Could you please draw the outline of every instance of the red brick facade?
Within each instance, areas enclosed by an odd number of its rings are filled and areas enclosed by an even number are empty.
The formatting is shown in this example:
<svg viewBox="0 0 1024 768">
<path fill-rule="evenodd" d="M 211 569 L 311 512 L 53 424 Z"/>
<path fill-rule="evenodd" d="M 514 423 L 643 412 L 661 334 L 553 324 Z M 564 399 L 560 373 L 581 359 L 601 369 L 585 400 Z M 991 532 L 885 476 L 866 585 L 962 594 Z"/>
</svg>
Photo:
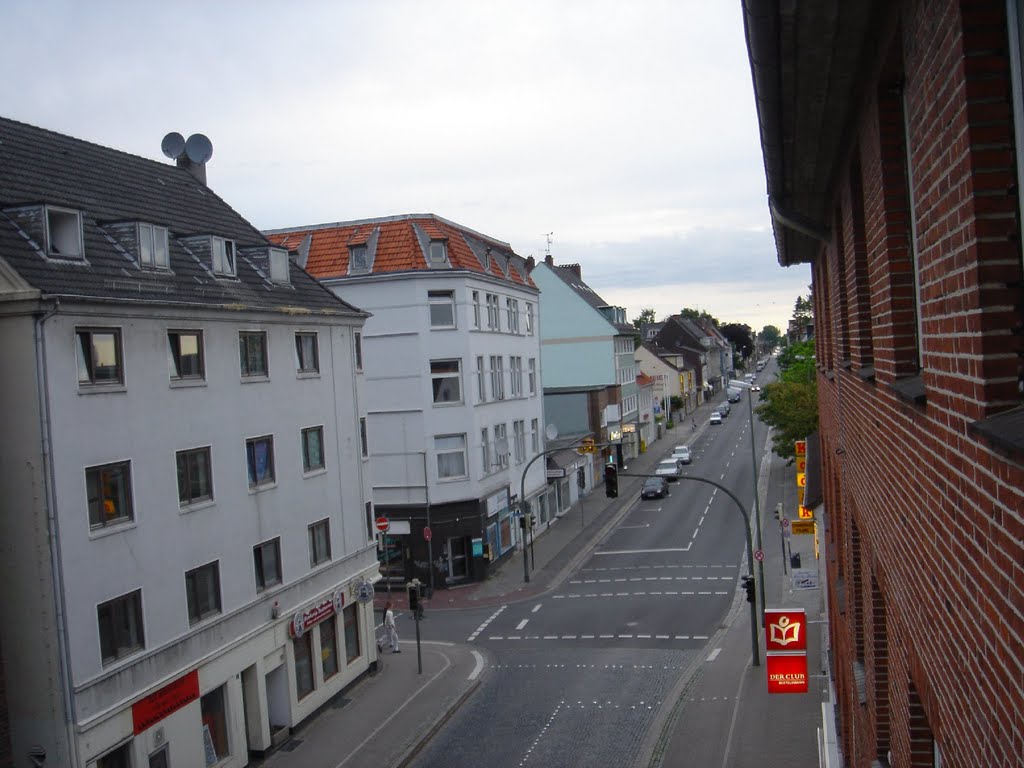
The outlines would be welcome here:
<svg viewBox="0 0 1024 768">
<path fill-rule="evenodd" d="M 1005 0 L 919 0 L 893 4 L 866 75 L 843 164 L 837 169 L 831 238 L 813 265 L 825 509 L 827 521 L 831 649 L 842 753 L 851 768 L 879 765 L 929 767 L 980 766 L 1024 766 L 1024 454 L 989 442 L 976 423 L 1021 406 L 1024 293 L 1016 156 L 1009 49 Z"/>
</svg>

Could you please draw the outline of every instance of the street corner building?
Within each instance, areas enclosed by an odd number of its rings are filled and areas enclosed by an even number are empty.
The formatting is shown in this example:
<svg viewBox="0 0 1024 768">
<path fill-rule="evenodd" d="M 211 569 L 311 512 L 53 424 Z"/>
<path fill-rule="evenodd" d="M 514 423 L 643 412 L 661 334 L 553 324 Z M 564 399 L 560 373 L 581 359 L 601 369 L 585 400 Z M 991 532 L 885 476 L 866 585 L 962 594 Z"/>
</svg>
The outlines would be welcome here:
<svg viewBox="0 0 1024 768">
<path fill-rule="evenodd" d="M 206 137 L 167 135 L 163 148 L 177 163 L 146 159 L 6 119 L 0 119 L 0 403 L 4 440 L 0 449 L 0 542 L 0 636 L 5 688 L 1 693 L 14 764 L 82 768 L 121 766 L 244 766 L 367 670 L 375 659 L 371 584 L 378 579 L 356 339 L 368 315 L 327 291 L 207 187 L 204 178 L 212 147 Z"/>
<path fill-rule="evenodd" d="M 808 467 L 808 500 L 813 475 L 820 477 L 819 514 L 826 527 L 829 672 L 836 715 L 824 727 L 835 732 L 841 764 L 849 766 L 963 767 L 1024 765 L 1024 371 L 1024 269 L 1021 246 L 1024 167 L 1023 2 L 1019 0 L 776 3 L 771 0 L 744 0 L 744 15 L 779 264 L 811 264 L 820 424 L 820 465 Z"/>
</svg>

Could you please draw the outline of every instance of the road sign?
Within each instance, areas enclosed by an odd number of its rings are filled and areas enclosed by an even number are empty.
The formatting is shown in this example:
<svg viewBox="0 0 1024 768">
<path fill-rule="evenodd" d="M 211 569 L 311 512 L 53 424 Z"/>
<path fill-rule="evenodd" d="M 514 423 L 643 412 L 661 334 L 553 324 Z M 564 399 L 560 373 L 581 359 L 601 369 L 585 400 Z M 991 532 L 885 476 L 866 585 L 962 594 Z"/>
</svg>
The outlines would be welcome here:
<svg viewBox="0 0 1024 768">
<path fill-rule="evenodd" d="M 753 555 L 755 560 L 759 561 L 759 562 L 764 560 L 764 551 L 759 549 L 754 551 Z"/>
<path fill-rule="evenodd" d="M 780 523 L 784 529 L 790 525 L 790 519 L 787 517 L 783 517 L 780 522 Z"/>
<path fill-rule="evenodd" d="M 807 520 L 814 520 L 814 515 L 813 510 L 802 505 L 798 507 L 798 515 L 800 519 Z"/>
<path fill-rule="evenodd" d="M 390 527 L 390 522 L 388 518 L 382 516 L 375 519 L 375 525 L 377 530 L 383 533 L 388 531 Z"/>
<path fill-rule="evenodd" d="M 796 475 L 796 483 L 799 488 L 806 488 L 806 473 L 798 472 Z"/>
<path fill-rule="evenodd" d="M 423 530 L 423 537 L 427 542 L 431 541 L 432 537 L 432 532 L 431 527 L 425 526 Z"/>
<path fill-rule="evenodd" d="M 815 532 L 815 522 L 812 520 L 808 521 L 803 520 L 799 521 L 794 521 L 791 527 L 792 533 L 796 535 L 801 534 L 808 534 L 813 535 Z"/>
<path fill-rule="evenodd" d="M 591 454 L 597 451 L 594 438 L 584 438 L 579 446 L 577 446 L 577 452 L 583 454 Z"/>
</svg>

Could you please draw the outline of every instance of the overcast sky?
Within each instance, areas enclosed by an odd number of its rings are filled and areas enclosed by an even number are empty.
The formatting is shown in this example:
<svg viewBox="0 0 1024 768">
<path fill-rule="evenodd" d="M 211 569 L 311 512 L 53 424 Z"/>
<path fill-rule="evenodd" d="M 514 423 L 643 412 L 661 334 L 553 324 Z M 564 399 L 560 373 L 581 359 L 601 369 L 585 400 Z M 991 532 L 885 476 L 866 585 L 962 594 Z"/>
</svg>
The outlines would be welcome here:
<svg viewBox="0 0 1024 768">
<path fill-rule="evenodd" d="M 684 307 L 703 308 L 722 321 L 785 328 L 797 296 L 808 294 L 808 267 L 779 268 L 772 236 L 739 0 L 378 0 L 190 2 L 135 0 L 2 0 L 0 110 L 4 116 L 166 162 L 159 145 L 166 132 L 206 133 L 215 147 L 208 174 L 209 185 L 260 229 L 407 213 L 435 213 L 510 244 L 519 255 L 544 258 L 549 232 L 555 263 L 581 263 L 584 280 L 610 303 L 626 307 L 630 319 L 649 306 L 661 317 Z"/>
</svg>

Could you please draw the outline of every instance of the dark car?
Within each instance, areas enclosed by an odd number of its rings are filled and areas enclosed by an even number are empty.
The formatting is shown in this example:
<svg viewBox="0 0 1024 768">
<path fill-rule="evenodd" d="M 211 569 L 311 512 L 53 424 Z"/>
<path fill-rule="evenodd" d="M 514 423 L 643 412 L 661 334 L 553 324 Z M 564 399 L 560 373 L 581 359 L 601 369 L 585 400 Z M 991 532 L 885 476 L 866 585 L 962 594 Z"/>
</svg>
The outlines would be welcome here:
<svg viewBox="0 0 1024 768">
<path fill-rule="evenodd" d="M 669 495 L 669 488 L 668 483 L 664 477 L 650 477 L 644 480 L 641 490 L 641 499 L 656 498 L 663 498 Z"/>
</svg>

